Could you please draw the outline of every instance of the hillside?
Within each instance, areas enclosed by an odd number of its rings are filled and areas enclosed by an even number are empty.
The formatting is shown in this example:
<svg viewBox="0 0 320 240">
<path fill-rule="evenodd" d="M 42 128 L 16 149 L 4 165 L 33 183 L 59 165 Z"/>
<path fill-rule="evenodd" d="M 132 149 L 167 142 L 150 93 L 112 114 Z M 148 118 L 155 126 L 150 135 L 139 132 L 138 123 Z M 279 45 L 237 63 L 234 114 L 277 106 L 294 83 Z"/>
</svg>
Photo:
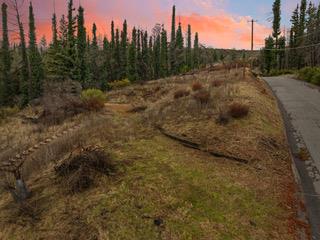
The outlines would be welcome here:
<svg viewBox="0 0 320 240">
<path fill-rule="evenodd" d="M 295 186 L 292 174 L 290 157 L 284 133 L 283 124 L 275 99 L 262 81 L 256 79 L 247 72 L 244 78 L 242 70 L 229 70 L 203 71 L 191 75 L 177 76 L 130 86 L 107 92 L 107 103 L 102 111 L 80 113 L 57 124 L 49 126 L 22 120 L 22 113 L 12 116 L 0 125 L 0 131 L 9 133 L 1 141 L 1 148 L 0 159 L 5 162 L 6 157 L 36 145 L 23 166 L 25 180 L 32 194 L 25 204 L 17 205 L 8 192 L 2 191 L 0 197 L 0 239 L 260 239 L 293 239 L 297 225 L 296 217 Z M 48 144 L 37 144 L 47 139 Z"/>
</svg>

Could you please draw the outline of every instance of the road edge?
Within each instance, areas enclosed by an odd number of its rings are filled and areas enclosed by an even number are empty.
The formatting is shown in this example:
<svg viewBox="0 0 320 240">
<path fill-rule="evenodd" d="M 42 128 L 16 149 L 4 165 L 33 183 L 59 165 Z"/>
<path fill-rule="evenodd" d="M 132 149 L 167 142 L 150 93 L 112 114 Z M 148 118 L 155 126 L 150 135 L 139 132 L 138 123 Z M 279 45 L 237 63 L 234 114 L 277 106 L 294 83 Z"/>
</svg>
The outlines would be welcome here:
<svg viewBox="0 0 320 240">
<path fill-rule="evenodd" d="M 303 234 L 306 236 L 301 236 L 301 239 L 305 239 L 320 240 L 320 214 L 316 214 L 320 212 L 320 200 L 313 197 L 316 195 L 313 184 L 311 180 L 308 176 L 308 172 L 304 163 L 297 157 L 298 149 L 297 143 L 295 139 L 294 134 L 295 130 L 291 122 L 290 117 L 283 105 L 277 96 L 276 92 L 272 88 L 269 84 L 264 78 L 258 77 L 259 80 L 264 82 L 268 88 L 271 92 L 276 101 L 279 110 L 282 116 L 283 122 L 285 129 L 284 134 L 289 147 L 289 150 L 292 161 L 292 169 L 298 189 L 297 195 L 297 199 L 305 204 L 306 210 L 306 215 L 300 210 L 298 213 L 298 217 L 302 220 L 307 221 L 310 226 L 310 234 Z"/>
</svg>

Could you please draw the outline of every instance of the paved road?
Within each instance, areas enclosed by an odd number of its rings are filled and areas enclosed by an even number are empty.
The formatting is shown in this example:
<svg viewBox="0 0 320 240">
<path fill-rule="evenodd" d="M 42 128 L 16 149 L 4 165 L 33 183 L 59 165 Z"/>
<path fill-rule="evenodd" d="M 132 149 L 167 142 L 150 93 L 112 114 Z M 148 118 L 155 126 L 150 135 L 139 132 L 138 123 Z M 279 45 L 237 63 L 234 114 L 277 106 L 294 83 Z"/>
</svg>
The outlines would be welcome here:
<svg viewBox="0 0 320 240">
<path fill-rule="evenodd" d="M 313 233 L 313 239 L 320 239 L 320 93 L 320 89 L 304 82 L 292 79 L 288 76 L 282 76 L 280 77 L 274 77 L 264 78 L 274 92 L 278 99 L 283 113 L 286 124 L 289 141 L 294 156 L 294 162 L 303 193 L 304 198 L 306 202 L 308 217 L 312 227 Z M 298 152 L 304 148 L 308 149 L 311 156 L 308 161 L 301 161 L 296 157 Z"/>
</svg>

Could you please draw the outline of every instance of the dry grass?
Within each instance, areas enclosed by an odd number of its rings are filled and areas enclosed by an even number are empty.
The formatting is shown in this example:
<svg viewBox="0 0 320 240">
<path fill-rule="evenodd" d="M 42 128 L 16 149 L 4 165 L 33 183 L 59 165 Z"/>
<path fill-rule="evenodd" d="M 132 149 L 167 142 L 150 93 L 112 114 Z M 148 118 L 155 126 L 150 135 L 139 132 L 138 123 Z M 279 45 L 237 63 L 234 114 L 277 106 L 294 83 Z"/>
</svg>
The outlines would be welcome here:
<svg viewBox="0 0 320 240">
<path fill-rule="evenodd" d="M 199 104 L 203 106 L 203 105 L 207 105 L 209 103 L 211 96 L 210 92 L 207 90 L 204 90 L 200 91 L 194 94 L 194 98 Z"/>
<path fill-rule="evenodd" d="M 177 90 L 174 94 L 174 99 L 177 99 L 189 96 L 190 95 L 190 91 L 185 89 L 179 89 L 181 90 Z"/>
<path fill-rule="evenodd" d="M 211 82 L 211 86 L 214 87 L 221 87 L 224 83 L 224 81 L 222 80 L 215 80 Z"/>
<path fill-rule="evenodd" d="M 113 112 L 110 116 L 96 113 L 75 118 L 53 128 L 45 128 L 41 131 L 33 131 L 31 126 L 19 123 L 32 141 L 79 122 L 84 124 L 81 130 L 57 142 L 56 149 L 42 149 L 37 156 L 37 164 L 30 166 L 31 174 L 26 180 L 33 194 L 29 203 L 34 209 L 35 221 L 29 218 L 13 215 L 15 208 L 9 195 L 5 193 L 0 196 L 0 239 L 129 239 L 191 239 L 294 239 L 289 232 L 287 222 L 295 208 L 286 200 L 294 194 L 287 189 L 293 189 L 289 157 L 283 132 L 283 126 L 276 102 L 270 95 L 261 95 L 261 89 L 265 88 L 264 84 L 249 77 L 244 81 L 226 75 L 225 70 L 215 72 L 202 72 L 196 75 L 175 77 L 149 82 L 144 85 L 133 85 L 121 90 L 111 91 L 107 96 L 109 103 L 104 106 Z M 63 161 L 78 144 L 87 145 L 100 145 L 110 153 L 115 165 L 120 167 L 115 178 L 111 178 L 103 174 L 93 174 L 98 178 L 93 187 L 74 195 L 66 195 L 55 175 L 54 166 Z M 152 127 L 157 124 L 167 131 L 199 143 L 204 149 L 215 150 L 251 160 L 248 165 L 240 165 L 225 159 L 218 159 L 198 151 L 188 149 L 166 138 Z M 172 98 L 177 89 L 188 89 L 196 79 L 202 82 L 205 89 L 211 96 L 205 108 L 201 108 L 192 94 L 179 100 Z M 245 102 L 250 108 L 250 114 L 245 118 L 225 124 L 215 121 L 228 112 L 228 106 L 233 102 Z M 221 88 L 211 87 L 212 79 L 225 81 Z M 134 114 L 129 111 L 134 106 L 146 106 L 147 108 Z M 10 134 L 15 145 L 21 132 Z M 42 158 L 45 158 L 42 167 L 38 169 Z"/>
</svg>

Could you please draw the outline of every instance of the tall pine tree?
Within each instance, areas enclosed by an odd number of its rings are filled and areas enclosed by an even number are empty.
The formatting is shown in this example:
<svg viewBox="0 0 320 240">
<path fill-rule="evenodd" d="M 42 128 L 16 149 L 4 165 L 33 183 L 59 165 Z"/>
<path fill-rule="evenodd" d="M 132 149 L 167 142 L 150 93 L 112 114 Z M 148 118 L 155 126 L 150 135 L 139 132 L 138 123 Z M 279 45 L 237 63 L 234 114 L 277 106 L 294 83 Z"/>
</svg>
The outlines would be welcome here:
<svg viewBox="0 0 320 240">
<path fill-rule="evenodd" d="M 3 105 L 7 105 L 11 103 L 11 100 L 14 93 L 12 88 L 10 72 L 11 68 L 11 59 L 10 48 L 8 30 L 8 19 L 7 10 L 8 6 L 4 2 L 2 5 L 2 47 L 1 51 L 2 51 L 1 55 L 2 67 L 2 74 L 1 79 L 2 77 L 2 83 L 0 80 L 0 106 Z"/>
<path fill-rule="evenodd" d="M 167 33 L 163 26 L 162 25 L 161 38 L 161 42 L 160 59 L 160 76 L 162 77 L 166 77 L 168 74 L 168 44 Z"/>
<path fill-rule="evenodd" d="M 30 1 L 29 10 L 29 51 L 30 77 L 29 96 L 29 100 L 36 98 L 40 96 L 41 96 L 43 88 L 44 72 L 42 63 L 42 59 L 40 53 L 38 49 L 36 35 L 35 21 L 34 16 L 32 3 Z"/>
<path fill-rule="evenodd" d="M 187 41 L 186 58 L 186 63 L 189 71 L 192 67 L 192 39 L 191 26 L 189 23 L 188 28 L 187 37 Z"/>
<path fill-rule="evenodd" d="M 171 33 L 170 50 L 169 59 L 170 57 L 169 63 L 170 61 L 170 74 L 175 74 L 177 73 L 176 68 L 176 8 L 174 4 L 172 11 L 172 18 Z"/>
<path fill-rule="evenodd" d="M 83 85 L 81 86 L 85 86 L 88 79 L 88 72 L 87 65 L 88 63 L 86 58 L 87 54 L 86 33 L 86 31 L 84 19 L 84 10 L 82 6 L 80 6 L 78 10 L 77 23 L 77 69 L 78 67 L 77 72 L 78 75 L 77 80 Z"/>
<path fill-rule="evenodd" d="M 137 39 L 137 31 L 135 27 L 134 27 L 132 31 L 131 43 L 129 47 L 128 59 L 127 70 L 127 75 L 129 80 L 133 82 L 134 81 L 136 81 L 138 77 L 137 74 L 137 45 L 136 47 Z"/>
</svg>

